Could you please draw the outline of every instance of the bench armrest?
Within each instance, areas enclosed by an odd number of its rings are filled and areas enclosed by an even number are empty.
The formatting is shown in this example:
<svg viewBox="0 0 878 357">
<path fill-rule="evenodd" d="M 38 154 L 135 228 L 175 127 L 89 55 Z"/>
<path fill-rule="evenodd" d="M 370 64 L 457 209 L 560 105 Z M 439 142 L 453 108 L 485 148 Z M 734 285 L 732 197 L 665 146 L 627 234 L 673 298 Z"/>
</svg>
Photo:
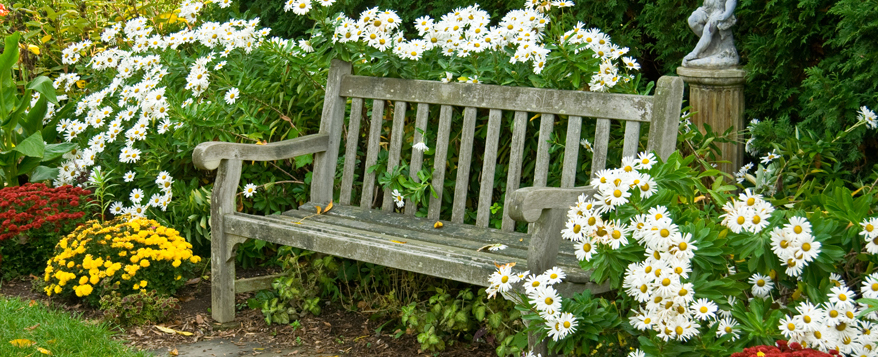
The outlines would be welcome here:
<svg viewBox="0 0 878 357">
<path fill-rule="evenodd" d="M 315 134 L 263 145 L 220 142 L 207 142 L 199 144 L 193 151 L 193 162 L 198 169 L 215 170 L 223 159 L 234 159 L 248 161 L 270 161 L 283 160 L 302 155 L 326 151 L 328 147 L 329 134 Z"/>
<path fill-rule="evenodd" d="M 536 222 L 540 217 L 544 209 L 569 209 L 577 200 L 581 194 L 591 195 L 595 192 L 594 188 L 588 186 L 586 187 L 563 188 L 543 187 L 529 187 L 516 190 L 511 193 L 510 205 L 508 208 L 509 217 L 517 221 L 528 222 Z"/>
</svg>

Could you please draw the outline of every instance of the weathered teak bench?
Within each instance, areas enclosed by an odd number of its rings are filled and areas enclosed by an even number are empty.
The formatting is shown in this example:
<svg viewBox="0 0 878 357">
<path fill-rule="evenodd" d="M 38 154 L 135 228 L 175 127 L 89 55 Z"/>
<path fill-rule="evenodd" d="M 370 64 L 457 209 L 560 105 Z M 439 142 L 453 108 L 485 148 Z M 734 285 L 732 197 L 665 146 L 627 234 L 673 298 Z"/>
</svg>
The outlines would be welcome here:
<svg viewBox="0 0 878 357">
<path fill-rule="evenodd" d="M 351 64 L 333 59 L 329 73 L 319 133 L 266 145 L 213 142 L 199 144 L 192 157 L 198 168 L 218 171 L 211 199 L 212 255 L 212 317 L 220 323 L 234 320 L 234 293 L 253 290 L 265 284 L 253 284 L 253 280 L 235 281 L 235 245 L 252 238 L 483 286 L 497 263 L 516 262 L 516 269 L 539 273 L 557 264 L 569 272 L 567 282 L 557 288 L 564 294 L 588 288 L 598 293 L 605 288 L 588 283 L 588 274 L 581 271 L 571 249 L 561 242 L 560 234 L 568 208 L 587 187 L 574 187 L 583 117 L 597 118 L 592 168 L 593 173 L 605 167 L 612 119 L 626 121 L 622 153 L 633 156 L 638 150 L 641 123 L 649 123 L 648 148 L 665 160 L 675 149 L 684 82 L 676 77 L 661 77 L 654 96 L 642 96 L 356 76 L 351 74 Z M 394 213 L 391 195 L 384 191 L 383 200 L 374 205 L 376 173 L 367 173 L 367 168 L 378 162 L 385 101 L 394 101 L 394 115 L 389 137 L 388 168 L 399 165 L 402 149 L 411 149 L 411 143 L 403 143 L 406 107 L 416 105 L 415 128 L 427 129 L 430 108 L 439 109 L 435 149 L 432 185 L 440 197 L 429 201 L 427 218 L 416 218 L 414 204 L 408 201 L 403 213 Z M 235 198 L 243 162 L 281 160 L 314 153 L 310 202 L 283 215 L 259 216 L 236 212 Z M 478 109 L 489 109 L 487 127 L 478 198 L 471 201 L 476 213 L 475 225 L 463 224 Z M 546 188 L 549 159 L 549 141 L 558 114 L 569 116 L 560 188 Z M 454 193 L 443 193 L 453 106 L 464 107 L 458 161 L 450 163 L 457 171 Z M 495 194 L 494 179 L 497 152 L 510 152 L 505 195 Z M 366 141 L 365 157 L 360 166 L 356 158 L 365 100 L 373 99 L 371 122 Z M 530 113 L 540 113 L 539 128 L 536 154 L 522 152 Z M 493 197 L 505 197 L 502 230 L 488 228 Z M 533 187 L 519 189 L 523 157 L 536 161 Z M 438 218 L 449 216 L 439 211 L 443 194 L 453 194 L 452 212 L 441 230 L 433 227 Z M 340 187 L 334 184 L 342 137 L 346 131 L 345 160 Z M 412 148 L 410 170 L 413 174 L 423 167 L 423 153 Z M 510 148 L 497 148 L 500 129 L 511 130 L 513 137 Z M 327 214 L 313 216 L 296 225 L 301 218 L 314 213 L 316 204 L 324 207 L 334 199 L 334 208 Z M 514 232 L 515 221 L 534 222 L 529 234 Z M 513 128 L 502 128 L 502 112 L 514 111 Z M 506 244 L 509 248 L 495 252 L 479 251 L 483 246 L 497 243 Z M 351 191 L 356 177 L 362 188 L 361 193 Z M 421 141 L 421 131 L 414 133 L 414 142 Z M 359 202 L 350 202 L 353 195 L 359 194 Z M 345 114 L 350 99 L 350 116 Z"/>
</svg>

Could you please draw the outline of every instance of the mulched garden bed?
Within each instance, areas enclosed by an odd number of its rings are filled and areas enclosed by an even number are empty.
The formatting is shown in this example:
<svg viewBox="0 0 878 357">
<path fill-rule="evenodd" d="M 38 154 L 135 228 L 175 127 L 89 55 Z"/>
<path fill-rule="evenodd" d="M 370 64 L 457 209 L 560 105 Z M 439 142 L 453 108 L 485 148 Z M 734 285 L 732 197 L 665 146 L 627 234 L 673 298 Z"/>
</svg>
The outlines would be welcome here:
<svg viewBox="0 0 878 357">
<path fill-rule="evenodd" d="M 208 311 L 211 301 L 210 283 L 196 279 L 176 294 L 181 303 L 181 309 L 176 319 L 160 325 L 179 331 L 190 332 L 191 336 L 163 332 L 151 325 L 130 328 L 120 332 L 119 339 L 127 340 L 127 344 L 143 350 L 172 351 L 178 346 L 205 340 L 221 338 L 229 339 L 238 344 L 257 342 L 265 346 L 266 351 L 276 348 L 297 348 L 302 355 L 317 354 L 363 356 L 405 356 L 494 357 L 496 347 L 482 340 L 472 344 L 460 342 L 449 346 L 442 353 L 421 352 L 415 334 L 403 334 L 398 338 L 394 338 L 394 331 L 382 331 L 376 334 L 376 330 L 387 321 L 370 320 L 370 314 L 347 311 L 336 302 L 325 306 L 320 316 L 304 316 L 299 321 L 301 327 L 295 328 L 289 325 L 267 325 L 260 311 L 247 308 L 246 302 L 253 294 L 237 294 L 236 303 L 245 308 L 237 312 L 234 324 L 220 326 L 212 320 Z M 32 291 L 31 281 L 27 280 L 3 281 L 0 296 L 17 296 L 23 299 L 37 300 L 59 309 L 80 314 L 81 318 L 88 320 L 97 320 L 101 318 L 101 311 L 80 305 L 67 305 L 55 300 L 51 300 L 43 294 Z"/>
</svg>

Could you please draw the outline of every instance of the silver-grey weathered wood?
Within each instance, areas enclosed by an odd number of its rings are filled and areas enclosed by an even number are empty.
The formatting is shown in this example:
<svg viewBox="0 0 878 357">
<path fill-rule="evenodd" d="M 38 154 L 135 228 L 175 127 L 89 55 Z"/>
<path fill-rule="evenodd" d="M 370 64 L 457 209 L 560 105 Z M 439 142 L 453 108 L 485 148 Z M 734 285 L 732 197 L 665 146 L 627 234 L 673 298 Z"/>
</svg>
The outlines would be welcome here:
<svg viewBox="0 0 878 357">
<path fill-rule="evenodd" d="M 363 102 L 363 98 L 352 98 L 351 103 L 351 111 L 349 120 L 348 131 L 346 142 L 345 157 L 342 180 L 339 198 L 339 203 L 345 205 L 350 204 L 353 187 L 353 181 L 356 168 L 357 159 L 357 150 L 359 142 L 360 128 L 360 124 L 362 116 Z"/>
<path fill-rule="evenodd" d="M 278 273 L 280 274 L 275 274 L 250 278 L 239 279 L 235 281 L 235 294 L 240 293 L 272 289 L 272 284 L 275 279 L 288 276 L 284 273 Z"/>
<path fill-rule="evenodd" d="M 270 143 L 264 145 L 221 142 L 207 142 L 199 144 L 193 151 L 193 162 L 198 169 L 212 170 L 217 168 L 223 159 L 267 161 L 283 160 L 302 155 L 326 151 L 329 144 L 329 134 L 313 134 L 285 141 Z"/>
<path fill-rule="evenodd" d="M 679 128 L 680 108 L 680 103 L 682 103 L 683 89 L 683 80 L 678 77 L 663 76 L 659 80 L 656 87 L 655 102 L 659 104 L 654 109 L 651 121 L 650 130 L 647 149 L 655 152 L 661 160 L 666 160 L 675 150 L 677 133 Z"/>
<path fill-rule="evenodd" d="M 625 131 L 623 142 L 623 157 L 634 156 L 637 154 L 638 150 L 640 134 L 640 122 L 634 122 L 630 121 L 626 122 Z"/>
<path fill-rule="evenodd" d="M 428 219 L 433 220 L 439 219 L 440 215 L 440 211 L 444 188 L 444 180 L 446 168 L 447 152 L 448 148 L 452 113 L 452 106 L 443 105 L 440 109 L 440 121 L 437 136 L 436 151 L 435 149 L 432 187 L 436 194 L 436 197 L 431 197 L 428 209 Z"/>
<path fill-rule="evenodd" d="M 538 139 L 538 144 L 536 156 L 536 160 L 533 187 L 546 187 L 548 176 L 549 158 L 549 151 L 551 135 L 554 127 L 554 115 L 543 113 L 540 119 L 540 127 Z"/>
<path fill-rule="evenodd" d="M 594 178 L 598 172 L 606 168 L 606 163 L 610 132 L 610 120 L 606 119 L 597 119 L 595 137 L 593 147 L 593 152 L 590 178 Z"/>
<path fill-rule="evenodd" d="M 461 140 L 458 157 L 454 196 L 453 197 L 451 221 L 457 223 L 462 223 L 464 219 L 472 156 L 476 113 L 476 109 L 471 107 L 464 108 L 464 119 Z"/>
<path fill-rule="evenodd" d="M 314 153 L 311 187 L 311 201 L 325 204 L 333 200 L 333 191 L 337 162 L 346 106 L 346 99 L 339 95 L 342 77 L 351 73 L 352 67 L 350 63 L 333 59 L 328 75 L 326 90 L 319 133 L 329 135 L 326 151 Z"/>
<path fill-rule="evenodd" d="M 418 143 L 424 141 L 424 133 L 426 130 L 429 117 L 429 105 L 424 103 L 418 103 L 415 126 L 416 129 L 414 133 L 413 142 L 413 146 Z M 422 168 L 423 160 L 423 152 L 413 147 L 410 165 L 410 178 L 416 182 L 421 182 L 417 174 Z M 408 215 L 413 215 L 417 211 L 417 207 L 411 199 L 406 199 L 405 213 Z"/>
<path fill-rule="evenodd" d="M 641 121 L 649 121 L 652 116 L 653 97 L 648 96 L 559 90 L 462 83 L 443 83 L 431 81 L 355 76 L 345 76 L 342 86 L 342 96 L 349 97 L 372 98 L 457 106 L 567 115 Z"/>
<path fill-rule="evenodd" d="M 389 152 L 388 157 L 387 169 L 390 170 L 399 165 L 401 153 L 404 126 L 405 124 L 405 115 L 407 108 L 407 103 L 402 101 L 397 101 L 393 109 L 394 114 L 391 131 Z M 396 206 L 391 189 L 385 189 L 382 207 L 382 210 L 388 212 L 393 211 Z"/>
<path fill-rule="evenodd" d="M 523 112 L 516 112 L 513 120 L 512 139 L 507 177 L 506 190 L 504 204 L 504 214 L 501 229 L 509 233 L 515 229 L 515 221 L 509 216 L 508 211 L 511 198 L 510 194 L 519 188 L 521 177 L 523 149 L 527 123 L 527 113 Z"/>
<path fill-rule="evenodd" d="M 380 137 L 383 124 L 384 100 L 374 100 L 373 104 L 370 128 L 367 138 L 367 154 L 364 166 L 363 185 L 361 197 L 360 206 L 371 210 L 374 195 L 376 172 L 369 172 L 369 168 L 373 166 L 377 163 L 378 154 L 380 147 Z"/>
<path fill-rule="evenodd" d="M 576 174 L 578 170 L 578 160 L 582 122 L 582 118 L 577 116 L 569 116 L 568 121 L 567 134 L 565 142 L 565 154 L 562 169 L 561 187 L 566 188 L 573 187 L 575 183 Z"/>
<path fill-rule="evenodd" d="M 219 323 L 234 320 L 235 292 L 266 286 L 267 279 L 247 279 L 234 283 L 235 246 L 251 238 L 484 286 L 496 263 L 517 263 L 516 268 L 538 273 L 556 264 L 569 275 L 566 282 L 554 286 L 564 297 L 586 288 L 596 293 L 609 288 L 588 283 L 590 273 L 580 270 L 570 243 L 559 239 L 566 212 L 580 194 L 593 194 L 593 187 L 545 188 L 550 157 L 547 152 L 556 114 L 570 116 L 562 174 L 562 187 L 575 186 L 576 152 L 580 117 L 598 117 L 594 157 L 603 156 L 593 171 L 605 167 L 611 119 L 650 123 L 649 147 L 663 160 L 674 151 L 683 87 L 679 78 L 661 77 L 654 97 L 463 84 L 359 77 L 350 75 L 350 64 L 334 61 L 330 71 L 320 133 L 269 145 L 222 143 L 202 143 L 192 156 L 196 166 L 203 169 L 219 168 L 211 199 L 212 253 L 212 315 Z M 364 99 L 374 99 L 363 170 L 375 164 L 381 146 L 385 99 L 419 104 L 415 127 L 427 129 L 429 104 L 441 104 L 434 159 L 432 185 L 440 198 L 429 198 L 428 219 L 412 217 L 417 206 L 403 214 L 374 210 L 375 174 L 364 174 L 361 207 L 339 205 L 328 213 L 314 215 L 316 206 L 332 200 L 337 158 L 344 123 L 345 97 L 351 97 L 352 114 L 339 197 L 350 202 L 357 170 L 356 157 Z M 313 182 L 311 201 L 283 215 L 257 216 L 235 212 L 235 203 L 243 160 L 279 160 L 316 152 Z M 490 108 L 475 226 L 444 221 L 444 229 L 433 228 L 439 218 L 447 165 L 458 165 L 457 188 L 469 181 L 476 108 Z M 497 153 L 503 153 L 511 151 L 506 184 L 503 230 L 487 228 L 491 201 L 494 197 L 493 182 Z M 447 154 L 452 121 L 452 106 L 466 107 L 460 154 L 466 162 L 450 162 Z M 528 112 L 541 113 L 537 153 L 523 153 Z M 403 118 L 398 104 L 388 145 L 394 162 L 400 162 L 405 136 L 396 118 Z M 501 110 L 515 110 L 511 148 L 500 147 L 496 139 L 503 128 Z M 519 189 L 522 162 L 536 160 L 534 187 Z M 637 149 L 636 125 L 627 123 L 623 154 Z M 453 218 L 460 223 L 467 204 L 465 190 L 462 196 L 456 192 L 451 206 L 457 209 Z M 513 220 L 532 223 L 533 234 L 515 233 Z M 423 154 L 413 151 L 411 165 L 413 175 L 423 164 Z M 494 253 L 480 248 L 499 243 L 509 247 Z"/>
<path fill-rule="evenodd" d="M 242 169 L 242 161 L 237 159 L 223 159 L 219 165 L 216 180 L 212 191 L 211 202 L 212 213 L 210 219 L 212 229 L 211 240 L 211 292 L 212 306 L 211 313 L 214 320 L 223 323 L 234 320 L 235 314 L 234 306 L 235 300 L 235 251 L 233 242 L 237 241 L 229 236 L 224 228 L 227 217 L 236 212 L 235 200 Z"/>
<path fill-rule="evenodd" d="M 491 109 L 489 114 L 489 118 L 484 152 L 478 204 L 476 224 L 477 227 L 487 227 L 490 221 L 493 192 L 493 187 L 497 156 L 502 110 Z"/>
</svg>

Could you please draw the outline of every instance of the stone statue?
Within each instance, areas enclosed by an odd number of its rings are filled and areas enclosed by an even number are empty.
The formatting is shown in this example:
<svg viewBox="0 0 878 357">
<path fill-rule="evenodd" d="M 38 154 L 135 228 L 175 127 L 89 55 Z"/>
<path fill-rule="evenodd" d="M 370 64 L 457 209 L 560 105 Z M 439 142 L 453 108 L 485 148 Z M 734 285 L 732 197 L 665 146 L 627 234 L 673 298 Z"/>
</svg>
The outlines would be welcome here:
<svg viewBox="0 0 878 357">
<path fill-rule="evenodd" d="M 703 5 L 694 11 L 688 19 L 689 26 L 700 39 L 695 47 L 683 60 L 682 67 L 709 68 L 729 68 L 737 65 L 739 60 L 738 54 L 735 48 L 731 28 L 736 22 L 734 12 L 736 5 L 736 0 L 704 0 Z"/>
</svg>

